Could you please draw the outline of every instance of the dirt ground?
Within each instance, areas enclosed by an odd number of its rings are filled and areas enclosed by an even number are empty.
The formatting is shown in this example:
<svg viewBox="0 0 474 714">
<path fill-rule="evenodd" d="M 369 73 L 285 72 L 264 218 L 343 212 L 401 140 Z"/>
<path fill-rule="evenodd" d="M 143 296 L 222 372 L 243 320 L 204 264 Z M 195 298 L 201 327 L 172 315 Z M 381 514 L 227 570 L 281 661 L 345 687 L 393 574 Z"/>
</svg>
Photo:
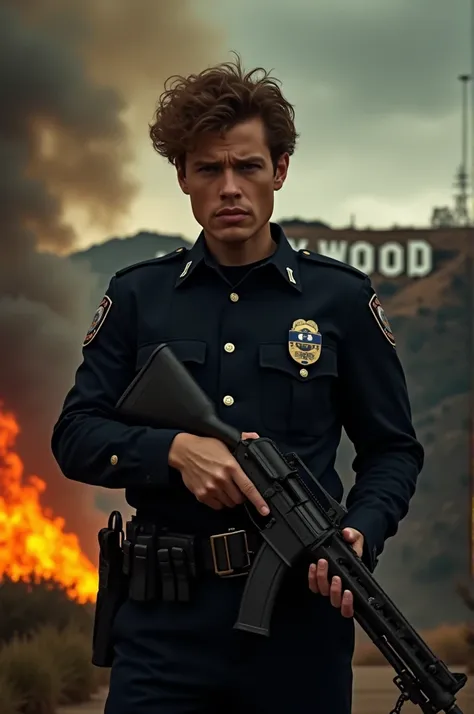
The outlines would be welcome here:
<svg viewBox="0 0 474 714">
<path fill-rule="evenodd" d="M 394 673 L 390 668 L 380 667 L 363 667 L 354 669 L 355 680 L 354 691 L 354 704 L 352 714 L 390 714 L 396 702 L 399 693 L 393 682 Z M 78 707 L 70 707 L 60 710 L 57 714 L 103 714 L 106 692 L 104 691 L 97 696 L 91 703 Z M 458 700 L 458 705 L 463 714 L 474 714 L 474 678 L 470 678 L 467 684 L 460 694 Z M 421 714 L 420 708 L 406 702 L 402 710 L 402 714 Z M 453 671 L 462 671 L 452 667 Z"/>
</svg>

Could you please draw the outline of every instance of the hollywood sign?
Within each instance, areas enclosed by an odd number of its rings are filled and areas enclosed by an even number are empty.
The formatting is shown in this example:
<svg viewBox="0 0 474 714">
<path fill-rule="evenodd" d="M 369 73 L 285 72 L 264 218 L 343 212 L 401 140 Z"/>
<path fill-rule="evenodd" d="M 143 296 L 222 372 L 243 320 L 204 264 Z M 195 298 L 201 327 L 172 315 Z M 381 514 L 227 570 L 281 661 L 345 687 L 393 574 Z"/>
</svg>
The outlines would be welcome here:
<svg viewBox="0 0 474 714">
<path fill-rule="evenodd" d="M 418 239 L 416 240 L 409 240 L 403 243 L 392 241 L 376 246 L 367 241 L 362 240 L 351 242 L 340 240 L 318 240 L 316 249 L 318 253 L 349 264 L 367 274 L 377 273 L 387 278 L 394 278 L 404 275 L 410 277 L 424 277 L 433 271 L 433 250 L 431 245 L 426 241 Z M 295 250 L 301 250 L 307 248 L 309 240 L 288 238 L 289 242 Z M 156 251 L 155 258 L 165 255 L 167 251 Z"/>
<path fill-rule="evenodd" d="M 362 240 L 352 242 L 341 240 L 318 240 L 316 250 L 317 252 L 328 257 L 347 263 L 369 275 L 375 272 L 387 278 L 394 278 L 404 275 L 410 277 L 424 277 L 433 271 L 433 250 L 431 245 L 426 241 L 418 239 L 401 243 L 394 241 L 387 242 L 377 246 Z M 308 245 L 308 239 L 288 239 L 295 250 L 305 249 Z"/>
</svg>

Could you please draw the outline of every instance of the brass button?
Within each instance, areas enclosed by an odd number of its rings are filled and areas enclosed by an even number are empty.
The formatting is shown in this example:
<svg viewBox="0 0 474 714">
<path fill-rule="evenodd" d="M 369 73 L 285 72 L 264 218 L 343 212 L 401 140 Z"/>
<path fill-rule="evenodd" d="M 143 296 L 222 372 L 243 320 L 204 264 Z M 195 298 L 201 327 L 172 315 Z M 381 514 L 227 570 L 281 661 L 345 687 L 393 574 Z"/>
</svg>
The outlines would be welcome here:
<svg viewBox="0 0 474 714">
<path fill-rule="evenodd" d="M 224 405 L 228 406 L 232 406 L 234 403 L 234 399 L 232 396 L 228 395 L 226 395 L 223 399 L 223 401 Z"/>
<path fill-rule="evenodd" d="M 116 455 L 112 455 L 110 459 L 110 461 L 111 465 L 115 466 L 118 462 L 118 456 Z"/>
<path fill-rule="evenodd" d="M 302 251 L 304 255 L 310 255 L 310 252 L 306 250 Z"/>
<path fill-rule="evenodd" d="M 238 294 L 233 292 L 233 293 L 230 294 L 230 300 L 235 303 L 236 302 L 239 300 L 239 296 Z"/>
<path fill-rule="evenodd" d="M 303 367 L 300 371 L 300 376 L 304 378 L 306 378 L 308 375 L 308 370 L 304 368 Z"/>
<path fill-rule="evenodd" d="M 234 352 L 235 348 L 235 345 L 232 343 L 226 343 L 224 346 L 225 351 L 229 353 L 230 353 Z"/>
</svg>

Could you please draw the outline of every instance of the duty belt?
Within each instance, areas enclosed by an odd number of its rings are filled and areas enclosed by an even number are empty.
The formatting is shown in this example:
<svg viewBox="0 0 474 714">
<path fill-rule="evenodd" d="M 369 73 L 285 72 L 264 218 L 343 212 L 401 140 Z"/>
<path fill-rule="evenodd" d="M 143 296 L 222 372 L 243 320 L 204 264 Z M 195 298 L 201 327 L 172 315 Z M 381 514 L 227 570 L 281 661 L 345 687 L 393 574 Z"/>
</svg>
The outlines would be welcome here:
<svg viewBox="0 0 474 714">
<path fill-rule="evenodd" d="M 137 601 L 147 601 L 158 599 L 170 602 L 175 601 L 185 602 L 190 600 L 194 583 L 205 574 L 215 575 L 220 578 L 234 578 L 248 575 L 255 555 L 261 544 L 261 539 L 257 532 L 253 531 L 230 529 L 226 532 L 203 537 L 189 534 L 169 532 L 152 524 L 141 523 L 132 519 L 126 526 L 126 538 L 123 543 L 123 571 L 129 582 L 128 593 L 130 599 Z"/>
</svg>

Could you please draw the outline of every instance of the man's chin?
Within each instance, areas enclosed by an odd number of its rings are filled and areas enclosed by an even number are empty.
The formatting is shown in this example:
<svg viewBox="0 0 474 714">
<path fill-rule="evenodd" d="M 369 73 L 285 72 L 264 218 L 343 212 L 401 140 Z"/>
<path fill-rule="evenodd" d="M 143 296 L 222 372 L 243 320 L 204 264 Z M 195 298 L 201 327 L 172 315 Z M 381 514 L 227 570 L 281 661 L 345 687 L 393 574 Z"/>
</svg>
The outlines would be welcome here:
<svg viewBox="0 0 474 714">
<path fill-rule="evenodd" d="M 217 240 L 224 242 L 242 242 L 247 240 L 252 237 L 254 230 L 248 226 L 234 225 L 230 226 L 220 227 L 211 231 L 212 236 Z"/>
</svg>

